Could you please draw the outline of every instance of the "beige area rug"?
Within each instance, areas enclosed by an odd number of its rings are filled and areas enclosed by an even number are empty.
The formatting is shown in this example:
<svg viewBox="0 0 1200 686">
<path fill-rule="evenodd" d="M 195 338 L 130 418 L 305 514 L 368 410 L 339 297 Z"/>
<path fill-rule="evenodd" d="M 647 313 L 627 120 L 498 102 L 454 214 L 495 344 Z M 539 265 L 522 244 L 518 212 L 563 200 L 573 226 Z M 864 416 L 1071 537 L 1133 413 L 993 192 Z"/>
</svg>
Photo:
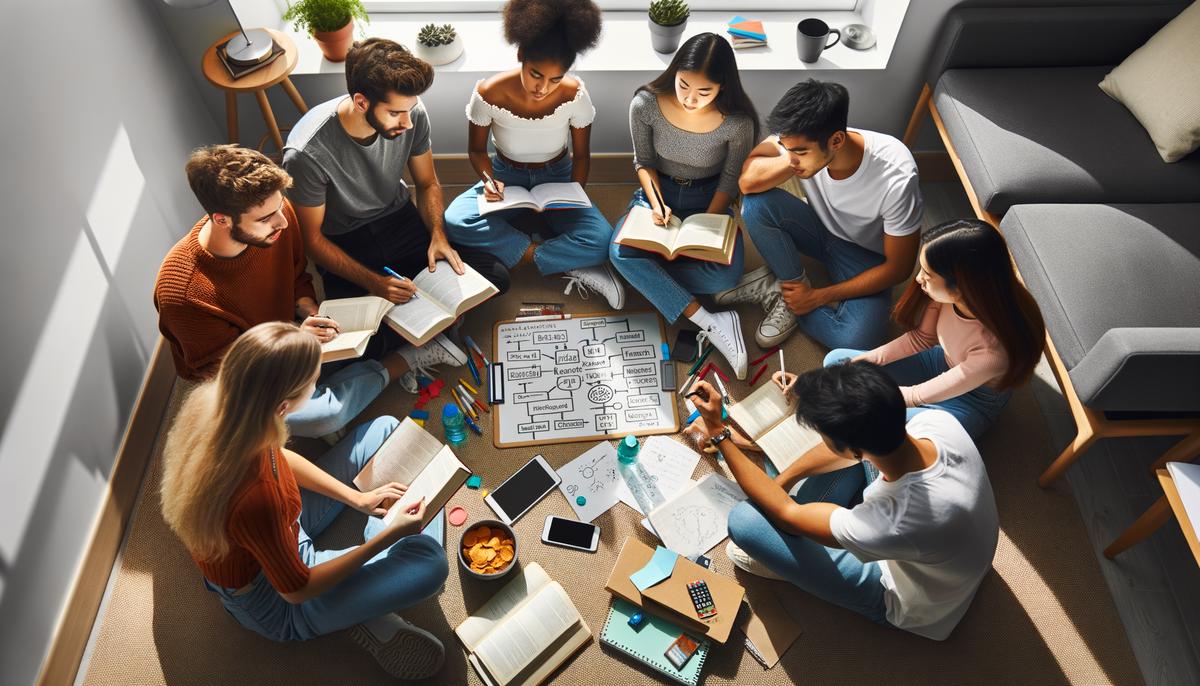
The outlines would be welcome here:
<svg viewBox="0 0 1200 686">
<path fill-rule="evenodd" d="M 1033 394 L 1022 389 L 981 443 L 1001 515 L 1001 541 L 992 572 L 984 581 L 967 616 L 946 642 L 935 642 L 873 624 L 845 610 L 821 602 L 788 585 L 735 572 L 720 546 L 711 552 L 715 570 L 774 593 L 804 629 L 802 635 L 773 670 L 766 671 L 745 651 L 737 631 L 726 645 L 715 647 L 705 667 L 704 684 L 819 684 L 842 683 L 935 684 L 1140 684 L 1142 679 L 1069 494 L 1038 489 L 1035 479 L 1054 451 Z M 161 518 L 158 493 L 159 468 L 156 454 L 147 479 L 83 683 L 91 685 L 334 684 L 384 684 L 393 682 L 344 635 L 332 635 L 304 643 L 274 644 L 239 626 L 201 585 L 200 574 Z M 603 583 L 626 536 L 654 545 L 635 512 L 619 504 L 596 521 L 603 528 L 599 552 L 587 554 L 546 546 L 538 540 L 545 515 L 573 516 L 563 496 L 553 492 L 516 525 L 522 563 L 537 562 L 565 588 L 596 635 L 602 629 L 610 600 Z M 454 559 L 461 528 L 447 526 L 451 572 L 442 594 L 402 614 L 438 635 L 447 644 L 448 664 L 432 684 L 479 684 L 453 634 L 453 628 L 497 589 L 491 584 L 463 578 Z M 565 300 L 569 311 L 582 313 L 606 310 L 602 301 L 562 297 L 559 279 L 542 279 L 532 269 L 517 272 L 511 294 L 476 309 L 463 328 L 482 345 L 490 344 L 492 322 L 512 316 L 521 300 Z M 458 455 L 491 486 L 496 485 L 538 451 L 559 467 L 590 446 L 585 443 L 499 450 L 491 446 L 489 416 L 484 417 L 485 440 L 473 435 Z M 556 684 L 637 684 L 669 682 L 596 641 L 571 659 L 551 680 Z M 799 334 L 784 346 L 790 369 L 820 365 L 823 350 Z M 352 544 L 361 531 L 362 515 L 346 512 L 319 542 L 334 548 Z M 363 415 L 407 415 L 413 398 L 392 385 Z M 473 520 L 493 515 L 476 492 L 463 488 L 449 503 L 466 507 Z M 610 218 L 623 208 L 628 189 L 592 189 Z M 752 336 L 759 314 L 747 306 L 740 311 L 752 358 L 757 355 Z M 297 449 L 315 457 L 323 444 L 305 443 Z M 729 387 L 735 398 L 745 396 L 748 387 L 736 382 Z M 695 477 L 713 471 L 714 465 L 704 458 Z M 629 308 L 647 307 L 639 295 L 631 293 Z"/>
</svg>

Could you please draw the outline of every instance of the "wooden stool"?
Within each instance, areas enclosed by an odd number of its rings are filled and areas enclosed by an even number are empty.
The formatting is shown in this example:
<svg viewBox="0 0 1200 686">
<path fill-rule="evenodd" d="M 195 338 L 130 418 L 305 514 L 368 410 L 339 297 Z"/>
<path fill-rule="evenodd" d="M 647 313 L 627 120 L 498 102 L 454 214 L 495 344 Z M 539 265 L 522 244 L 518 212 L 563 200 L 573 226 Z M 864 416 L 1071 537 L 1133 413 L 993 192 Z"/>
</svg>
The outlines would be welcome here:
<svg viewBox="0 0 1200 686">
<path fill-rule="evenodd" d="M 253 92 L 261 110 L 269 132 L 281 154 L 285 143 L 266 95 L 266 89 L 279 83 L 302 115 L 309 109 L 289 77 L 297 64 L 298 52 L 294 43 L 287 35 L 273 29 L 265 29 L 285 51 L 269 65 L 235 80 L 230 75 L 217 53 L 217 47 L 239 33 L 234 32 L 213 43 L 205 52 L 202 61 L 202 69 L 205 76 L 213 85 L 224 91 L 225 96 L 227 123 L 230 143 L 238 143 L 238 114 L 236 97 L 238 93 Z"/>
</svg>

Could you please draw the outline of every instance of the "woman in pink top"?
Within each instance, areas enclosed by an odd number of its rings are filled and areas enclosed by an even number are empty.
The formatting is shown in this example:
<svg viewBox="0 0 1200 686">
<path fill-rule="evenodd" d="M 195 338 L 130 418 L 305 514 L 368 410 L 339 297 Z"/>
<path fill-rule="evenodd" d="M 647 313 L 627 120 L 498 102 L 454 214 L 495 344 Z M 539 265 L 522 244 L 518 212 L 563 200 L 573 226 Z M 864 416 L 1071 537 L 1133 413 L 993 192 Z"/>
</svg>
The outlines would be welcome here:
<svg viewBox="0 0 1200 686">
<path fill-rule="evenodd" d="M 1029 380 L 1042 352 L 1045 335 L 1043 319 L 1034 299 L 1017 278 L 1003 237 L 989 225 L 979 220 L 956 220 L 933 227 L 922 236 L 919 271 L 894 308 L 893 318 L 909 331 L 901 336 L 868 352 L 836 348 L 825 357 L 826 366 L 849 359 L 863 360 L 882 365 L 900 385 L 910 416 L 926 408 L 937 407 L 953 414 L 976 441 L 1007 403 L 1012 388 Z"/>
</svg>

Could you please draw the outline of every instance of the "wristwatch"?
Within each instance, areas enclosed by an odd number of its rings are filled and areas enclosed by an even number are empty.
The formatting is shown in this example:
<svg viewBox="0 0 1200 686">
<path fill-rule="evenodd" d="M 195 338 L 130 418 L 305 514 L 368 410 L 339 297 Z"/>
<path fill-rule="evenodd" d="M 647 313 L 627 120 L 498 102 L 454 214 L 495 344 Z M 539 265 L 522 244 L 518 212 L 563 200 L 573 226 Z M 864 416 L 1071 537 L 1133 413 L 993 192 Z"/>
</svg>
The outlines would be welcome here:
<svg viewBox="0 0 1200 686">
<path fill-rule="evenodd" d="M 709 445 L 714 448 L 719 450 L 721 443 L 730 438 L 731 434 L 731 429 L 726 425 L 721 432 L 709 438 L 708 441 Z"/>
</svg>

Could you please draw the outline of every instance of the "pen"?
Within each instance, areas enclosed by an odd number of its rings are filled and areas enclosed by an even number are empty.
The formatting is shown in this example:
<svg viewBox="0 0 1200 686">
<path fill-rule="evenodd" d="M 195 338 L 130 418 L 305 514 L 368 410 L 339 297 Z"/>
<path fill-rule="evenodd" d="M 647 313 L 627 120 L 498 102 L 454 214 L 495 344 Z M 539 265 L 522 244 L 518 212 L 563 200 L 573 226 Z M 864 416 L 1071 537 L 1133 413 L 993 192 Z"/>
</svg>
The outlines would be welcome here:
<svg viewBox="0 0 1200 686">
<path fill-rule="evenodd" d="M 528 321 L 536 321 L 571 319 L 572 315 L 570 314 L 559 314 L 557 315 L 541 315 L 520 317 L 516 317 L 513 321 L 519 321 L 523 322 Z"/>
<path fill-rule="evenodd" d="M 651 187 L 659 204 L 659 210 L 665 219 L 666 207 L 665 202 L 657 185 L 652 180 Z"/>
<path fill-rule="evenodd" d="M 383 266 L 382 269 L 385 273 L 394 278 L 401 281 L 412 281 L 409 279 L 401 275 L 389 267 L 387 266 Z M 418 297 L 416 293 L 414 292 L 410 298 L 414 299 Z"/>
<path fill-rule="evenodd" d="M 452 391 L 455 396 L 463 406 L 465 411 L 465 414 L 476 420 L 480 417 L 467 398 L 463 397 L 463 393 L 455 387 Z"/>
<path fill-rule="evenodd" d="M 472 358 L 469 355 L 467 358 L 467 365 L 470 372 L 472 376 L 476 383 L 481 383 L 481 378 L 477 367 Z"/>
<path fill-rule="evenodd" d="M 784 365 L 784 355 L 782 349 L 780 349 L 779 352 L 780 370 L 781 374 L 786 373 Z"/>
<path fill-rule="evenodd" d="M 467 415 L 463 415 L 464 420 L 468 427 L 478 435 L 482 437 L 482 431 L 478 424 Z"/>
<path fill-rule="evenodd" d="M 490 367 L 490 362 L 483 352 L 470 336 L 464 336 L 465 341 L 472 350 L 478 354 L 486 367 Z"/>
<path fill-rule="evenodd" d="M 489 175 L 487 171 L 482 171 L 485 178 L 485 188 L 487 184 L 491 184 L 491 190 L 497 195 L 499 195 L 502 201 L 503 197 L 495 183 L 495 181 L 491 175 Z"/>
<path fill-rule="evenodd" d="M 718 372 L 713 378 L 717 386 L 720 391 L 722 398 L 724 402 L 729 402 L 729 396 L 725 387 Z"/>
<path fill-rule="evenodd" d="M 714 347 L 710 345 L 706 345 L 704 350 L 689 371 L 689 374 L 695 374 L 698 369 L 702 366 Z"/>
</svg>

